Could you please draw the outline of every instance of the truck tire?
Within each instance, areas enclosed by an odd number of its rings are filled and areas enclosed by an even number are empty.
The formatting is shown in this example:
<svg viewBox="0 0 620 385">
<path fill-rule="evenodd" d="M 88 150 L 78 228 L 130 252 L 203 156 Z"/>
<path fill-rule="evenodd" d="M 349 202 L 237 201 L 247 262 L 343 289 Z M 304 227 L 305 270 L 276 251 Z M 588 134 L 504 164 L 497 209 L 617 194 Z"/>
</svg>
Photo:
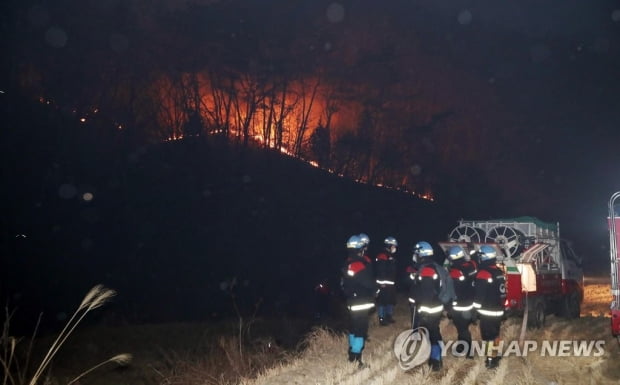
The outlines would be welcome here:
<svg viewBox="0 0 620 385">
<path fill-rule="evenodd" d="M 528 311 L 528 325 L 532 328 L 540 328 L 544 327 L 546 319 L 544 300 L 536 299 L 529 302 L 530 307 Z"/>
<path fill-rule="evenodd" d="M 562 303 L 562 316 L 568 319 L 574 319 L 580 317 L 580 301 L 578 293 L 572 293 L 565 297 Z"/>
</svg>

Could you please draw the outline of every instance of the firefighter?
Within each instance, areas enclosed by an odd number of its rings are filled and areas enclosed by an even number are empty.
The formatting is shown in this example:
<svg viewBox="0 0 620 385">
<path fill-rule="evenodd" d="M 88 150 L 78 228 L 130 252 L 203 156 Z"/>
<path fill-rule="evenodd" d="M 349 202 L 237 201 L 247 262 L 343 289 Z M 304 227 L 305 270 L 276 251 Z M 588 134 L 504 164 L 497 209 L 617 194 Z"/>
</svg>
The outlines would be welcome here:
<svg viewBox="0 0 620 385">
<path fill-rule="evenodd" d="M 363 255 L 364 250 L 364 246 L 362 241 L 358 235 L 353 235 L 348 240 L 346 244 L 348 253 L 346 262 L 342 272 L 342 287 L 346 297 L 350 320 L 348 340 L 349 344 L 348 358 L 350 362 L 357 362 L 360 368 L 365 367 L 362 361 L 362 351 L 365 345 L 365 341 L 367 337 L 369 324 L 369 312 L 374 306 L 374 298 L 376 287 L 372 265 L 372 261 Z"/>
<path fill-rule="evenodd" d="M 396 267 L 396 259 L 393 257 L 397 250 L 398 242 L 394 237 L 388 236 L 384 241 L 384 250 L 379 253 L 375 259 L 376 283 L 378 287 L 377 300 L 377 313 L 380 325 L 385 326 L 395 322 L 393 318 L 393 312 L 396 301 L 395 283 L 397 270 Z"/>
<path fill-rule="evenodd" d="M 469 330 L 469 326 L 472 322 L 473 301 L 474 295 L 474 279 L 477 273 L 476 265 L 466 257 L 465 252 L 461 246 L 452 246 L 448 252 L 448 258 L 450 266 L 450 275 L 452 279 L 457 297 L 452 303 L 451 309 L 448 312 L 457 330 L 459 344 L 456 345 L 456 351 L 461 354 L 465 353 L 469 359 L 473 357 L 470 356 L 472 343 L 471 334 Z"/>
<path fill-rule="evenodd" d="M 504 315 L 504 303 L 506 287 L 505 284 L 505 277 L 503 273 L 496 264 L 497 251 L 489 245 L 481 245 L 479 252 L 479 263 L 477 275 L 474 281 L 475 289 L 473 305 L 478 314 L 481 337 L 485 344 L 485 364 L 486 368 L 491 369 L 496 368 L 499 364 L 501 357 L 498 352 L 500 339 L 499 339 L 501 323 Z"/>
<path fill-rule="evenodd" d="M 447 276 L 445 269 L 433 260 L 434 252 L 432 247 L 428 242 L 420 241 L 414 247 L 414 257 L 417 262 L 417 267 L 416 282 L 411 287 L 409 301 L 415 308 L 414 319 L 419 319 L 418 323 L 419 327 L 424 327 L 428 330 L 431 347 L 431 352 L 429 360 L 429 365 L 433 371 L 439 371 L 442 367 L 442 355 L 439 343 L 442 339 L 439 326 L 444 306 L 439 297 L 441 286 L 441 276 Z"/>
</svg>

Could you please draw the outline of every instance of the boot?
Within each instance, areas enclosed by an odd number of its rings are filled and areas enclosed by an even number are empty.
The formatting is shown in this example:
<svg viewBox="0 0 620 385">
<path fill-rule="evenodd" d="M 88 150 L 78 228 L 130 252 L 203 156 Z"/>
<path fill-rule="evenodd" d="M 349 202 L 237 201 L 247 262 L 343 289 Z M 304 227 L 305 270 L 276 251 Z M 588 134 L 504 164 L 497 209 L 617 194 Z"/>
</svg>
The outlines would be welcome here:
<svg viewBox="0 0 620 385">
<path fill-rule="evenodd" d="M 349 348 L 348 355 L 348 361 L 351 362 L 355 361 L 356 357 L 356 353 L 351 352 L 351 351 Z"/>
<path fill-rule="evenodd" d="M 501 359 L 501 357 L 497 356 L 495 357 L 487 357 L 485 363 L 485 367 L 488 369 L 494 369 L 498 367 L 499 366 L 499 362 Z"/>
<path fill-rule="evenodd" d="M 379 324 L 382 326 L 387 326 L 389 321 L 385 318 L 381 317 L 379 319 Z"/>
<path fill-rule="evenodd" d="M 458 343 L 460 344 L 456 344 L 455 348 L 454 346 L 454 351 L 459 355 L 464 355 L 466 348 L 466 346 L 462 344 Z"/>
<path fill-rule="evenodd" d="M 439 371 L 442 369 L 443 365 L 441 360 L 434 359 L 430 358 L 428 363 L 431 368 L 432 371 L 437 372 L 435 371 Z"/>
<path fill-rule="evenodd" d="M 362 361 L 362 353 L 358 353 L 356 359 L 356 360 L 358 364 L 358 368 L 360 369 L 369 368 L 369 365 L 368 365 L 363 362 Z"/>
<path fill-rule="evenodd" d="M 369 366 L 362 362 L 362 354 L 360 353 L 351 353 L 350 351 L 349 357 L 349 361 L 352 362 L 357 362 L 357 365 L 359 369 L 361 369 L 369 367 Z"/>
<path fill-rule="evenodd" d="M 387 323 L 391 324 L 396 322 L 393 318 L 391 314 L 386 317 L 386 319 Z"/>
<path fill-rule="evenodd" d="M 488 369 L 490 369 L 492 364 L 492 357 L 486 357 L 485 360 L 485 367 Z"/>
<path fill-rule="evenodd" d="M 455 345 L 454 351 L 460 356 L 462 356 L 468 359 L 473 359 L 472 348 L 472 342 L 467 340 L 461 339 L 459 339 L 459 342 L 465 342 L 463 343 L 459 343 Z"/>
<path fill-rule="evenodd" d="M 472 341 L 470 340 L 467 341 L 468 347 L 466 357 L 468 359 L 474 359 L 474 350 L 472 345 Z"/>
</svg>

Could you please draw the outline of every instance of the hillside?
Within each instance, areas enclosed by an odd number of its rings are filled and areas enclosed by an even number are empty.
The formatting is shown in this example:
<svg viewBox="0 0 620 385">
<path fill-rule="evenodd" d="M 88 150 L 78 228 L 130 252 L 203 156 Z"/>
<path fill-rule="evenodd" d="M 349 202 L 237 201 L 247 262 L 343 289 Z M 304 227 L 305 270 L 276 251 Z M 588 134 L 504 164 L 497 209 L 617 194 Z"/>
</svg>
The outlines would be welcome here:
<svg viewBox="0 0 620 385">
<path fill-rule="evenodd" d="M 16 102 L 5 97 L 3 111 L 9 129 L 3 133 L 2 200 L 4 207 L 3 236 L 2 297 L 11 297 L 27 333 L 41 310 L 45 313 L 44 324 L 50 331 L 60 326 L 80 294 L 99 282 L 122 293 L 106 311 L 110 317 L 133 323 L 183 321 L 218 319 L 231 313 L 229 283 L 235 280 L 243 312 L 252 311 L 255 303 L 262 300 L 261 311 L 268 313 L 311 314 L 308 299 L 316 282 L 326 278 L 336 283 L 347 237 L 363 231 L 371 236 L 371 247 L 376 250 L 383 238 L 391 234 L 401 242 L 401 263 L 406 265 L 412 245 L 421 238 L 432 241 L 443 237 L 456 220 L 438 205 L 404 193 L 360 184 L 334 175 L 277 152 L 251 147 L 247 148 L 212 137 L 136 146 L 125 142 L 124 137 L 111 137 L 85 129 L 63 112 L 38 103 Z"/>
</svg>

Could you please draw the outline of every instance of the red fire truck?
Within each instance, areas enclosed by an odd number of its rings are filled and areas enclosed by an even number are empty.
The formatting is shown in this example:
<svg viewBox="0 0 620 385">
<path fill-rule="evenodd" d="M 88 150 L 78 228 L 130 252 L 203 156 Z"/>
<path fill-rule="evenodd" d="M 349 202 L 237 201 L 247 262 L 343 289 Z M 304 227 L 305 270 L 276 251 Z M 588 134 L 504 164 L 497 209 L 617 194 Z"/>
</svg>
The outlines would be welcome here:
<svg viewBox="0 0 620 385">
<path fill-rule="evenodd" d="M 611 287 L 612 301 L 610 309 L 611 313 L 611 327 L 612 335 L 618 338 L 620 343 L 620 290 L 619 286 L 620 274 L 620 255 L 618 251 L 620 248 L 620 235 L 617 231 L 620 227 L 620 214 L 615 207 L 615 202 L 620 196 L 620 192 L 616 192 L 611 197 L 608 204 L 609 214 L 608 220 L 610 245 L 611 273 Z"/>
<path fill-rule="evenodd" d="M 580 259 L 573 250 L 568 242 L 560 237 L 560 223 L 548 223 L 530 216 L 513 218 L 490 220 L 460 220 L 448 237 L 448 242 L 438 242 L 446 255 L 451 246 L 458 245 L 471 254 L 477 252 L 481 246 L 486 244 L 495 248 L 498 256 L 496 260 L 506 274 L 506 295 L 505 308 L 509 314 L 523 315 L 527 307 L 528 325 L 536 327 L 544 326 L 546 315 L 552 313 L 568 318 L 579 318 L 583 294 L 583 273 Z"/>
</svg>

